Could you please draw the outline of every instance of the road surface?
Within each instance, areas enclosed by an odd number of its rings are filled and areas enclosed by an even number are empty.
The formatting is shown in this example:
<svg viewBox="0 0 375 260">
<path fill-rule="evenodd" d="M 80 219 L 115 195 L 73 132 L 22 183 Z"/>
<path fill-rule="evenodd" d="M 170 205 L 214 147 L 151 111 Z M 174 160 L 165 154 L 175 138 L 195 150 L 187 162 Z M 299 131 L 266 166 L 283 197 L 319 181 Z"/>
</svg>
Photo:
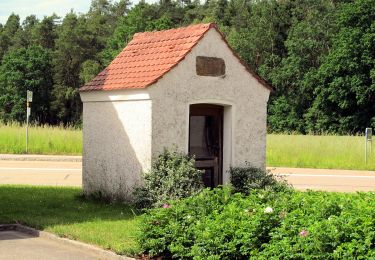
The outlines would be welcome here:
<svg viewBox="0 0 375 260">
<path fill-rule="evenodd" d="M 81 162 L 38 161 L 16 161 L 0 160 L 0 184 L 25 184 L 38 185 L 61 186 L 76 186 L 81 187 L 82 183 L 82 175 Z M 295 188 L 302 190 L 311 189 L 318 190 L 351 192 L 358 191 L 375 191 L 375 171 L 358 171 L 336 170 L 314 169 L 292 168 L 278 168 L 270 167 L 271 171 L 276 175 L 285 177 L 288 182 L 292 184 Z"/>
<path fill-rule="evenodd" d="M 82 187 L 82 162 L 70 162 L 48 161 L 18 161 L 0 160 L 0 184 L 24 184 L 37 185 L 60 186 L 75 186 Z"/>
<path fill-rule="evenodd" d="M 375 171 L 364 171 L 342 170 L 320 169 L 294 168 L 269 167 L 268 169 L 274 174 L 278 176 L 282 176 L 297 189 L 301 190 L 305 190 L 309 189 L 316 190 L 335 191 L 344 192 L 367 191 L 375 191 Z"/>
</svg>

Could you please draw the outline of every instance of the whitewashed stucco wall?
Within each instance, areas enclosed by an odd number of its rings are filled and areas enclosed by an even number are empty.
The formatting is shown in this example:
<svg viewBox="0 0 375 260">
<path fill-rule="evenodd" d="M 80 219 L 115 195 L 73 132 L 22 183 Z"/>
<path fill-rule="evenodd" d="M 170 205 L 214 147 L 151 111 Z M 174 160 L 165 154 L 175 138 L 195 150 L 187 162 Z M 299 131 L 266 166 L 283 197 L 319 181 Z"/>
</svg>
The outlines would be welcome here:
<svg viewBox="0 0 375 260">
<path fill-rule="evenodd" d="M 96 102 L 90 101 L 90 96 L 96 95 L 94 93 L 81 93 L 85 100 L 83 107 L 83 186 L 85 194 L 91 194 L 100 191 L 106 196 L 113 198 L 130 199 L 134 185 L 139 184 L 141 172 L 149 169 L 151 162 L 151 100 L 145 100 L 117 101 L 107 102 Z M 108 92 L 103 92 L 104 96 Z"/>
<path fill-rule="evenodd" d="M 267 104 L 270 91 L 263 86 L 251 75 L 247 72 L 245 67 L 241 64 L 221 38 L 221 36 L 215 29 L 211 29 L 204 37 L 180 63 L 155 84 L 148 88 L 152 102 L 152 155 L 156 156 L 166 147 L 176 146 L 183 152 L 188 152 L 188 141 L 189 105 L 193 103 L 209 103 L 226 105 L 231 116 L 224 116 L 224 126 L 228 120 L 232 131 L 229 135 L 232 144 L 229 148 L 225 139 L 229 137 L 224 134 L 224 161 L 228 161 L 223 173 L 224 183 L 230 179 L 225 170 L 229 168 L 228 163 L 233 166 L 243 165 L 247 161 L 258 167 L 265 168 Z M 196 56 L 205 56 L 222 58 L 226 65 L 226 77 L 219 77 L 197 76 L 196 71 Z"/>
</svg>

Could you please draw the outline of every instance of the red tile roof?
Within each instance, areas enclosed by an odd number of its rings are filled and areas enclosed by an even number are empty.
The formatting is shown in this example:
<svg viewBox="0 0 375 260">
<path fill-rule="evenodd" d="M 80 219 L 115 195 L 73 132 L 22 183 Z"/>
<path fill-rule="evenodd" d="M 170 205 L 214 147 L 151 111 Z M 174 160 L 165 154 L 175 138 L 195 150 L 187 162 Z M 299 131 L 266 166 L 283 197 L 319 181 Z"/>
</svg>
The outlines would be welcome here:
<svg viewBox="0 0 375 260">
<path fill-rule="evenodd" d="M 145 88 L 153 84 L 182 60 L 201 39 L 209 29 L 214 28 L 217 30 L 216 24 L 199 24 L 186 27 L 161 31 L 136 33 L 133 38 L 120 54 L 111 62 L 111 64 L 100 73 L 91 81 L 85 84 L 79 91 L 107 90 L 132 89 L 140 89 Z M 252 71 L 240 60 L 245 66 L 251 74 L 257 78 L 266 88 L 271 88 Z M 223 39 L 226 43 L 224 36 Z"/>
</svg>

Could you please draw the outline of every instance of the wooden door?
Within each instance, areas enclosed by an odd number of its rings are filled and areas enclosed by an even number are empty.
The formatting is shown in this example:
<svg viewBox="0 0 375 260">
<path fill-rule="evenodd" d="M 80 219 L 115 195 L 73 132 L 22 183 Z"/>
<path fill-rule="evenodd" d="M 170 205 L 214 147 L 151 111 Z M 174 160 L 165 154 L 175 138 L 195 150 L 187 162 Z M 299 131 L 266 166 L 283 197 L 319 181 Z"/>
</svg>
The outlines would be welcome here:
<svg viewBox="0 0 375 260">
<path fill-rule="evenodd" d="M 222 166 L 223 144 L 223 107 L 221 106 L 205 104 L 190 105 L 189 132 L 189 154 L 195 156 L 196 164 L 196 168 L 204 170 L 203 181 L 206 187 L 215 187 L 222 184 Z"/>
</svg>

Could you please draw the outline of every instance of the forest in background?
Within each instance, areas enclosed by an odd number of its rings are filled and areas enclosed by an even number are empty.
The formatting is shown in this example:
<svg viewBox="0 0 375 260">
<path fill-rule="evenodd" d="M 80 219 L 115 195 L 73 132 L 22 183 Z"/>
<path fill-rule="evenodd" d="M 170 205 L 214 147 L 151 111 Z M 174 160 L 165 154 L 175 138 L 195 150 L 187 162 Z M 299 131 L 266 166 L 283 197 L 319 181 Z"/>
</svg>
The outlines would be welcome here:
<svg viewBox="0 0 375 260">
<path fill-rule="evenodd" d="M 375 128 L 375 0 L 208 0 L 204 2 L 187 0 L 162 0 L 154 5 L 142 1 L 133 6 L 128 0 L 113 1 L 109 0 L 93 0 L 89 11 L 85 14 L 70 12 L 64 18 L 53 15 L 38 19 L 33 14 L 21 21 L 17 14 L 11 14 L 5 24 L 0 24 L 0 119 L 3 123 L 25 121 L 26 90 L 32 90 L 34 94 L 31 118 L 36 124 L 65 125 L 80 125 L 82 108 L 78 89 L 104 68 L 125 46 L 136 32 L 160 30 L 184 26 L 194 23 L 216 22 L 230 44 L 248 65 L 273 86 L 275 90 L 270 99 L 268 109 L 268 131 L 275 133 L 316 133 L 354 134 L 362 132 L 366 126 Z"/>
</svg>

